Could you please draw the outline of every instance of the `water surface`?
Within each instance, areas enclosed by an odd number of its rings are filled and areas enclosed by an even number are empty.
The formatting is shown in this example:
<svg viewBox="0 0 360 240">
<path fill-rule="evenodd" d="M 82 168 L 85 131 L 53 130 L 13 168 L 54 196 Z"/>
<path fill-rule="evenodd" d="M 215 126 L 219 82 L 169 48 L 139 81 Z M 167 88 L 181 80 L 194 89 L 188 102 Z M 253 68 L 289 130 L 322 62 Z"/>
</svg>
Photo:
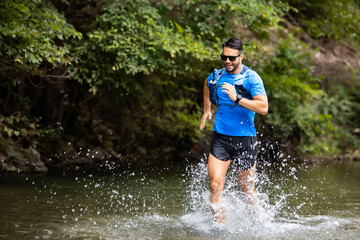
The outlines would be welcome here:
<svg viewBox="0 0 360 240">
<path fill-rule="evenodd" d="M 246 203 L 243 194 L 239 191 L 236 171 L 231 168 L 228 173 L 224 192 L 227 216 L 227 223 L 224 230 L 219 231 L 210 212 L 207 170 L 205 160 L 197 164 L 180 165 L 172 164 L 162 166 L 149 164 L 141 165 L 130 164 L 109 173 L 80 171 L 76 174 L 40 175 L 13 174 L 0 178 L 0 239 L 163 239 L 347 239 L 360 239 L 360 162 L 329 162 L 295 163 L 287 159 L 275 164 L 260 161 L 258 165 L 257 188 L 261 201 L 261 223 L 253 215 L 251 209 Z"/>
</svg>

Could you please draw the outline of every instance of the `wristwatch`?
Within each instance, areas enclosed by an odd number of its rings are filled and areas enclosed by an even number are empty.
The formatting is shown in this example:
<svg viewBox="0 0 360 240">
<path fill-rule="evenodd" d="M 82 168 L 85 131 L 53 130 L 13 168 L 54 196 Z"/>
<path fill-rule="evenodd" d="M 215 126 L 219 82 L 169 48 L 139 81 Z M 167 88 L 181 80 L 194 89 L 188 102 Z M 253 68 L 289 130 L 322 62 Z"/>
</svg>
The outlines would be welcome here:
<svg viewBox="0 0 360 240">
<path fill-rule="evenodd" d="M 235 102 L 237 105 L 242 98 L 242 95 L 238 94 L 236 99 Z"/>
</svg>

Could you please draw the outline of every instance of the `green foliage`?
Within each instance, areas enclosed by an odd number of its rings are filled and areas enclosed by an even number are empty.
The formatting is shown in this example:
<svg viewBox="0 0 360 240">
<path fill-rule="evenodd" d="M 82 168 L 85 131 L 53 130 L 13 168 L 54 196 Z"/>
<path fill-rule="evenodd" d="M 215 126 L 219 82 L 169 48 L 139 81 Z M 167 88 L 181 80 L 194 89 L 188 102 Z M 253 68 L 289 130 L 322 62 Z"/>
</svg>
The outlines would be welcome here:
<svg viewBox="0 0 360 240">
<path fill-rule="evenodd" d="M 326 98 L 322 98 L 319 103 L 319 108 L 323 114 L 329 115 L 333 116 L 332 122 L 337 126 L 336 133 L 336 137 L 331 140 L 333 141 L 327 141 L 330 143 L 338 150 L 357 149 L 360 144 L 360 139 L 353 134 L 352 135 L 352 131 L 359 126 L 358 114 L 360 113 L 360 104 L 358 100 L 358 96 L 350 93 L 346 86 L 344 86 L 339 84 L 331 87 L 328 91 Z"/>
<path fill-rule="evenodd" d="M 39 139 L 45 137 L 52 137 L 56 136 L 60 127 L 56 126 L 49 128 L 45 126 L 41 123 L 41 116 L 33 116 L 31 111 L 34 103 L 32 96 L 35 95 L 35 100 L 40 94 L 36 96 L 39 91 L 32 86 L 41 86 L 41 82 L 38 78 L 46 77 L 50 71 L 56 71 L 58 67 L 71 64 L 73 60 L 71 56 L 71 40 L 77 39 L 81 39 L 81 34 L 74 29 L 49 1 L 33 0 L 21 1 L 23 0 L 4 0 L 0 2 L 0 76 L 1 80 L 0 87 L 0 107 L 1 111 L 0 118 L 0 130 L 2 135 L 26 146 L 30 144 L 36 144 Z M 40 103 L 45 107 L 45 103 Z"/>
<path fill-rule="evenodd" d="M 113 113 L 117 116 L 116 120 L 123 128 L 118 130 L 118 136 L 127 140 L 120 143 L 123 152 L 135 151 L 144 152 L 166 151 L 176 145 L 178 149 L 184 148 L 178 144 L 179 139 L 185 143 L 184 149 L 201 135 L 198 125 L 198 120 L 201 112 L 195 100 L 191 105 L 189 99 L 193 99 L 195 93 L 200 100 L 202 92 L 196 90 L 202 83 L 208 70 L 208 64 L 218 53 L 219 49 L 211 48 L 193 34 L 191 29 L 180 24 L 177 20 L 165 17 L 148 1 L 138 0 L 125 4 L 121 1 L 107 1 L 103 9 L 103 14 L 96 19 L 98 27 L 86 34 L 83 40 L 79 41 L 75 49 L 79 59 L 79 73 L 73 78 L 80 82 L 90 84 L 90 92 L 111 95 L 110 100 L 117 102 L 106 107 L 108 113 Z M 108 125 L 112 127 L 113 121 L 109 120 Z M 203 76 L 199 80 L 199 74 Z"/>
<path fill-rule="evenodd" d="M 27 1 L 15 0 L 3 0 L 0 4 L 0 74 L 6 77 L 7 81 L 0 84 L 18 84 L 23 78 L 14 74 L 14 71 L 22 71 L 41 74 L 40 64 L 48 63 L 51 68 L 62 64 L 70 64 L 72 60 L 70 56 L 70 47 L 66 40 L 72 38 L 80 38 L 81 34 L 77 32 L 53 6 L 48 1 L 32 0 Z M 62 45 L 56 44 L 61 41 Z M 5 76 L 10 74 L 12 77 Z"/>
<path fill-rule="evenodd" d="M 54 128 L 41 128 L 41 125 L 39 124 L 40 118 L 35 120 L 31 120 L 27 117 L 23 115 L 19 112 L 17 112 L 7 117 L 0 114 L 0 133 L 5 137 L 14 139 L 15 141 L 22 142 L 28 144 L 35 143 L 37 139 L 47 137 L 51 138 L 56 136 L 58 130 L 63 130 L 59 124 L 58 129 Z"/>
<path fill-rule="evenodd" d="M 75 77 L 80 82 L 87 82 L 92 86 L 91 91 L 95 93 L 100 85 L 111 83 L 118 87 L 126 85 L 118 75 L 132 75 L 140 73 L 147 75 L 157 72 L 173 77 L 192 74 L 204 61 L 217 59 L 223 35 L 233 35 L 236 29 L 232 26 L 243 20 L 252 31 L 259 34 L 267 32 L 270 26 L 278 26 L 280 12 L 287 9 L 286 5 L 278 2 L 258 1 L 170 1 L 159 4 L 143 0 L 138 0 L 124 3 L 123 1 L 107 0 L 103 9 L 103 14 L 97 18 L 97 28 L 87 34 L 86 38 L 78 43 L 76 50 L 79 60 L 81 57 L 80 74 Z"/>
<path fill-rule="evenodd" d="M 313 75 L 315 69 L 311 65 L 309 57 L 312 53 L 305 45 L 295 39 L 292 35 L 288 35 L 286 39 L 280 39 L 273 55 L 263 61 L 264 65 L 260 74 L 263 78 L 266 86 L 270 104 L 270 113 L 267 119 L 268 123 L 275 128 L 275 135 L 279 140 L 291 139 L 295 134 L 300 142 L 300 147 L 304 152 L 319 153 L 332 153 L 338 150 L 333 144 L 328 143 L 337 138 L 337 127 L 332 124 L 332 114 L 321 112 L 321 99 L 327 99 L 326 93 L 320 89 L 319 83 L 321 79 Z"/>
<path fill-rule="evenodd" d="M 338 92 L 334 90 L 327 92 L 320 88 L 322 78 L 317 76 L 310 60 L 312 53 L 305 45 L 290 34 L 286 38 L 272 39 L 280 29 L 282 16 L 287 13 L 296 17 L 303 29 L 316 39 L 348 39 L 359 42 L 359 37 L 356 33 L 359 28 L 359 9 L 352 0 L 340 1 L 304 1 L 290 0 L 286 1 L 244 0 L 172 0 L 158 1 L 136 0 L 72 1 L 60 0 L 52 2 L 67 9 L 56 10 L 51 1 L 29 0 L 5 0 L 0 3 L 0 94 L 0 107 L 5 113 L 0 118 L 2 135 L 15 140 L 24 139 L 31 142 L 52 135 L 56 132 L 39 124 L 40 116 L 29 117 L 34 113 L 34 100 L 44 99 L 50 101 L 42 91 L 28 86 L 47 78 L 51 71 L 57 79 L 46 83 L 58 91 L 52 99 L 60 99 L 58 104 L 47 104 L 48 108 L 56 107 L 61 114 L 56 114 L 50 109 L 46 110 L 53 119 L 58 116 L 74 128 L 66 131 L 81 138 L 85 131 L 95 139 L 107 128 L 115 131 L 118 139 L 110 138 L 126 153 L 135 152 L 156 154 L 157 149 L 173 149 L 185 152 L 195 143 L 203 139 L 205 131 L 200 131 L 199 127 L 202 110 L 202 94 L 203 82 L 212 69 L 221 67 L 218 60 L 222 41 L 236 35 L 244 40 L 244 51 L 247 57 L 245 64 L 253 67 L 264 80 L 270 103 L 270 114 L 263 118 L 263 124 L 275 127 L 275 140 L 294 141 L 304 152 L 319 153 L 335 153 L 351 142 L 357 144 L 357 138 L 351 134 L 351 128 L 357 127 L 360 95 L 346 91 Z M 80 5 L 82 13 L 93 16 L 85 23 L 78 20 L 76 9 Z M 58 75 L 66 70 L 72 74 L 66 78 Z M 77 29 L 82 29 L 82 35 L 67 21 L 73 23 Z M 67 19 L 59 12 L 66 12 Z M 61 88 L 58 79 L 63 79 Z M 19 114 L 10 114 L 17 110 Z"/>
<path fill-rule="evenodd" d="M 199 106 L 188 98 L 187 99 L 171 100 L 164 103 L 165 110 L 162 118 L 158 118 L 158 125 L 164 127 L 163 131 L 172 136 L 173 139 L 179 138 L 182 139 L 186 139 L 188 142 L 193 143 L 198 141 L 197 136 L 201 135 L 198 122 L 201 117 L 201 110 Z M 176 122 L 178 124 L 173 124 Z"/>
<path fill-rule="evenodd" d="M 212 0 L 208 1 L 204 0 L 179 0 L 175 1 L 166 1 L 165 4 L 161 3 L 158 4 L 163 14 L 177 19 L 178 23 L 183 26 L 187 26 L 203 40 L 209 42 L 209 44 L 220 44 L 226 36 L 238 35 L 238 25 L 241 24 L 249 30 L 258 35 L 265 36 L 268 32 L 270 27 L 277 27 L 282 15 L 283 11 L 287 11 L 288 6 L 280 1 L 246 0 L 226 0 L 220 1 Z M 220 45 L 212 45 L 216 48 Z"/>
<path fill-rule="evenodd" d="M 174 21 L 163 21 L 156 8 L 152 7 L 149 1 L 144 0 L 130 1 L 125 4 L 121 1 L 107 1 L 104 7 L 104 13 L 97 19 L 98 27 L 87 34 L 87 38 L 82 41 L 78 44 L 77 50 L 82 59 L 80 70 L 80 74 L 76 76 L 76 79 L 81 82 L 85 81 L 90 84 L 92 92 L 96 92 L 98 87 L 104 84 L 109 84 L 124 88 L 133 84 L 128 82 L 130 76 L 137 74 L 141 74 L 148 75 L 157 72 L 173 77 L 185 71 L 191 73 L 194 69 L 193 65 L 195 61 L 203 62 L 206 59 L 210 58 L 213 51 L 205 46 L 201 41 L 196 40 L 192 33 L 182 27 Z M 178 65 L 179 61 L 182 61 L 183 65 Z M 183 60 L 186 56 L 187 61 Z"/>
<path fill-rule="evenodd" d="M 236 30 L 235 26 L 241 22 L 249 27 L 256 35 L 263 35 L 267 33 L 270 26 L 278 27 L 279 13 L 287 6 L 277 2 L 257 1 L 168 1 L 159 3 L 140 0 L 128 2 L 108 0 L 103 7 L 102 13 L 97 19 L 97 26 L 75 45 L 74 57 L 81 60 L 78 65 L 79 73 L 73 77 L 81 83 L 89 83 L 91 93 L 105 94 L 104 88 L 110 89 L 117 88 L 116 104 L 108 111 L 127 113 L 116 119 L 122 123 L 130 146 L 140 145 L 146 142 L 150 145 L 155 142 L 146 140 L 159 134 L 162 140 L 175 145 L 179 138 L 188 144 L 198 141 L 202 136 L 199 126 L 199 120 L 201 116 L 202 88 L 203 82 L 211 70 L 219 65 L 217 61 L 225 35 L 233 35 Z M 138 115 L 150 116 L 157 121 L 146 121 L 146 128 Z M 253 47 L 248 49 L 251 55 L 251 49 L 256 49 L 256 43 L 252 41 Z"/>
<path fill-rule="evenodd" d="M 354 41 L 356 45 L 360 43 L 360 37 L 357 33 L 360 28 L 360 12 L 359 3 L 353 0 L 344 0 L 340 1 L 334 0 L 320 0 L 313 1 L 287 0 L 288 4 L 293 7 L 296 11 L 292 13 L 296 16 L 298 20 L 305 29 L 308 34 L 317 39 L 321 38 L 341 40 L 346 39 Z"/>
<path fill-rule="evenodd" d="M 11 115 L 10 117 L 5 117 L 2 115 L 0 115 L 0 123 L 1 129 L 3 133 L 6 136 L 10 138 L 13 137 L 17 139 L 21 138 L 25 138 L 34 134 L 35 124 L 29 121 L 27 117 L 23 116 L 22 117 L 19 113 L 15 115 Z"/>
</svg>

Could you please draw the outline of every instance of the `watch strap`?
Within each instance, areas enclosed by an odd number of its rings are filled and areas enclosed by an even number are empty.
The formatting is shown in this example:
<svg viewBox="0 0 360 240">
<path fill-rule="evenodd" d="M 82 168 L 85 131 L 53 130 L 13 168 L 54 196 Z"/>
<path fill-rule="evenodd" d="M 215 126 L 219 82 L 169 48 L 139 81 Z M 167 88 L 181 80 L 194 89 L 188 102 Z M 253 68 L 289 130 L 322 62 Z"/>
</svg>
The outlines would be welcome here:
<svg viewBox="0 0 360 240">
<path fill-rule="evenodd" d="M 239 94 L 238 94 L 236 99 L 235 102 L 237 105 L 239 102 L 242 98 L 243 97 Z"/>
</svg>

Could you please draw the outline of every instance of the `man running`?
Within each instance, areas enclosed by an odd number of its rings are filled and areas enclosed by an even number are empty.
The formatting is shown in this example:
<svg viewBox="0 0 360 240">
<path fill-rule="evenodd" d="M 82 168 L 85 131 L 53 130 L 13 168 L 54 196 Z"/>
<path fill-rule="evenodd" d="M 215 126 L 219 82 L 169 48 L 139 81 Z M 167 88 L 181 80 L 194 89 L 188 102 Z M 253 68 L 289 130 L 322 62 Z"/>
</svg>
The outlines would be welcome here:
<svg viewBox="0 0 360 240">
<path fill-rule="evenodd" d="M 210 148 L 210 153 L 208 159 L 208 171 L 210 182 L 210 199 L 215 220 L 220 224 L 225 224 L 225 214 L 224 209 L 221 203 L 225 177 L 231 162 L 233 161 L 237 169 L 239 176 L 240 187 L 245 194 L 252 205 L 256 206 L 259 200 L 255 190 L 256 159 L 258 152 L 256 133 L 254 121 L 255 113 L 266 115 L 268 111 L 268 101 L 263 82 L 260 76 L 254 71 L 241 63 L 244 56 L 242 52 L 243 48 L 241 40 L 236 38 L 231 38 L 222 44 L 222 54 L 220 55 L 224 65 L 224 68 L 220 70 L 214 70 L 205 81 L 203 94 L 204 102 L 204 113 L 201 120 L 200 129 L 204 128 L 207 119 L 211 119 L 212 115 L 211 110 L 211 103 L 218 105 L 213 131 L 213 136 Z"/>
</svg>

